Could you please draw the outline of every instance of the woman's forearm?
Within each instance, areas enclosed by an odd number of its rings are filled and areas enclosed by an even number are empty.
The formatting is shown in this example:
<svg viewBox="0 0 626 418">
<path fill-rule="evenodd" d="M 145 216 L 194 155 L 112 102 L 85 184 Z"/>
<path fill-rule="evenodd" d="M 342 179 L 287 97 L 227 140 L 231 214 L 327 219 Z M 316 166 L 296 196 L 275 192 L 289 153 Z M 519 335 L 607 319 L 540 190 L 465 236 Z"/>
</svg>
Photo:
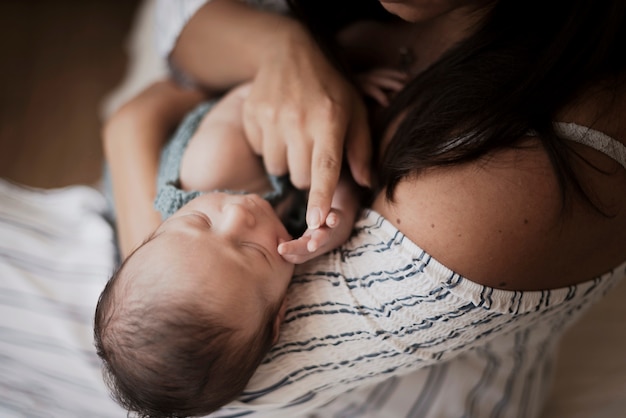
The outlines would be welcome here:
<svg viewBox="0 0 626 418">
<path fill-rule="evenodd" d="M 199 103 L 203 96 L 195 91 L 179 89 L 170 82 L 160 82 L 153 85 L 119 109 L 107 122 L 103 131 L 104 150 L 111 174 L 118 232 L 118 241 L 122 255 L 126 256 L 144 240 L 161 222 L 161 216 L 153 207 L 156 190 L 156 179 L 161 148 L 168 135 L 183 117 L 185 113 Z"/>
<path fill-rule="evenodd" d="M 200 85 L 218 90 L 223 90 L 253 78 L 264 60 L 271 59 L 270 55 L 280 46 L 308 35 L 304 27 L 293 18 L 275 13 L 256 9 L 238 0 L 212 0 L 201 7 L 187 23 L 178 38 L 170 57 L 173 65 Z"/>
</svg>

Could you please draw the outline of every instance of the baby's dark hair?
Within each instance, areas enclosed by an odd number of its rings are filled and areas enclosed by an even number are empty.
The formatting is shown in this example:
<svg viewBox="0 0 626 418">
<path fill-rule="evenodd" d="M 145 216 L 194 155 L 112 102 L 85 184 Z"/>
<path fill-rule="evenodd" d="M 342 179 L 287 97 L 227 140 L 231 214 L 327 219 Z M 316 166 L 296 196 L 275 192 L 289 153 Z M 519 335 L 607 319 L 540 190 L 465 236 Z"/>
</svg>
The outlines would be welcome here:
<svg viewBox="0 0 626 418">
<path fill-rule="evenodd" d="M 181 297 L 168 299 L 164 304 L 149 303 L 137 298 L 127 298 L 128 284 L 132 285 L 132 277 L 125 277 L 121 284 L 120 277 L 134 274 L 127 271 L 130 255 L 109 280 L 99 298 L 95 314 L 94 335 L 97 352 L 104 364 L 104 377 L 114 399 L 125 409 L 142 417 L 190 417 L 207 415 L 235 399 L 244 389 L 248 381 L 271 347 L 273 339 L 273 323 L 281 304 L 267 307 L 263 313 L 262 327 L 253 333 L 242 331 L 227 324 L 224 316 L 210 312 L 198 303 Z"/>
</svg>

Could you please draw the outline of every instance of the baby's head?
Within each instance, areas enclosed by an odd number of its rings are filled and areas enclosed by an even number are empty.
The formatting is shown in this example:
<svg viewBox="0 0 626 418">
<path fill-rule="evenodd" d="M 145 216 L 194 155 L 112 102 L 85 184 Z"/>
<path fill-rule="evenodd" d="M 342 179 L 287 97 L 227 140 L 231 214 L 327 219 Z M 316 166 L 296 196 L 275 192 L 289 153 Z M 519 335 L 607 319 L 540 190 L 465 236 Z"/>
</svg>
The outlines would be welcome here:
<svg viewBox="0 0 626 418">
<path fill-rule="evenodd" d="M 286 290 L 294 268 L 277 253 L 277 246 L 283 240 L 290 240 L 289 235 L 269 204 L 256 195 L 232 195 L 216 193 L 198 197 L 182 208 L 161 225 L 146 242 L 127 258 L 102 292 L 96 311 L 95 336 L 98 353 L 104 361 L 107 382 L 118 402 L 127 409 L 148 416 L 204 416 L 238 396 L 277 337 L 282 315 Z"/>
</svg>

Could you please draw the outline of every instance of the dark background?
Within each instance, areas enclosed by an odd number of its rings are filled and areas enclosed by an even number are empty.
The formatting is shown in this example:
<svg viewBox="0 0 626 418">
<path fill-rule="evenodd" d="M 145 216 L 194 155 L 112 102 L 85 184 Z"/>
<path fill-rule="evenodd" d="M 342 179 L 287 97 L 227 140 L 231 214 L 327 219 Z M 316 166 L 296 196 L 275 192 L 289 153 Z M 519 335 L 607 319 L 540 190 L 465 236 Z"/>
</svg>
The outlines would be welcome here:
<svg viewBox="0 0 626 418">
<path fill-rule="evenodd" d="M 100 178 L 102 162 L 100 138 L 101 121 L 100 108 L 103 97 L 121 81 L 126 67 L 125 41 L 139 2 L 135 0 L 1 0 L 0 8 L 0 177 L 37 187 L 56 187 L 79 183 L 91 184 Z"/>
</svg>

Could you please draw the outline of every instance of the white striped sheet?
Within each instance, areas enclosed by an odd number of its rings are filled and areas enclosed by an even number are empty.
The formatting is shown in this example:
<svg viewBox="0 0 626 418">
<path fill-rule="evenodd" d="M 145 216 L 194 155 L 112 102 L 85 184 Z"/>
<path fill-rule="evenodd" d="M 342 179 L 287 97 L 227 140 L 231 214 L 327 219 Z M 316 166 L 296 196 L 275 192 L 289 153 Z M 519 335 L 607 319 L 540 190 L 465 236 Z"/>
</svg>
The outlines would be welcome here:
<svg viewBox="0 0 626 418">
<path fill-rule="evenodd" d="M 0 299 L 13 297 L 25 300 L 29 298 L 41 300 L 45 303 L 46 299 L 58 304 L 63 303 L 82 306 L 84 310 L 93 308 L 99 294 L 97 290 L 101 288 L 106 281 L 109 273 L 104 273 L 109 269 L 91 268 L 81 265 L 79 269 L 69 269 L 59 265 L 58 261 L 50 260 L 43 260 L 34 256 L 30 259 L 24 251 L 24 258 L 18 261 L 0 254 L 0 277 L 15 277 L 20 280 L 0 280 Z M 47 267 L 54 264 L 54 267 Z M 28 265 L 29 260 L 32 264 Z"/>
<path fill-rule="evenodd" d="M 105 199 L 95 189 L 81 186 L 50 190 L 28 189 L 0 179 L 0 305 L 0 416 L 9 418 L 18 417 L 95 417 L 112 418 L 125 416 L 125 412 L 111 400 L 102 380 L 101 365 L 93 346 L 93 314 L 98 296 L 113 268 L 115 251 L 112 230 L 102 217 L 106 207 Z"/>
</svg>

